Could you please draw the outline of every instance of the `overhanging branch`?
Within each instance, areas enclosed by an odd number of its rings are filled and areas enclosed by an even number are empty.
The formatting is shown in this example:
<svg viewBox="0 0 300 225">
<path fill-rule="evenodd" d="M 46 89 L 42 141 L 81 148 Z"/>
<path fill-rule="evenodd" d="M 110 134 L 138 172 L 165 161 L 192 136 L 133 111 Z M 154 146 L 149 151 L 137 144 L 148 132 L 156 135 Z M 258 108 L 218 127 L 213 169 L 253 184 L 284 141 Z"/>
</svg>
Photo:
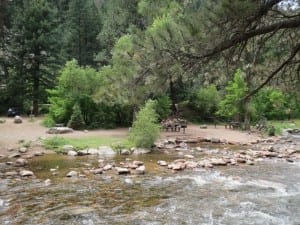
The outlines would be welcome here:
<svg viewBox="0 0 300 225">
<path fill-rule="evenodd" d="M 298 43 L 293 50 L 291 54 L 288 59 L 284 61 L 281 65 L 268 76 L 266 80 L 255 89 L 245 96 L 242 100 L 246 100 L 255 94 L 272 80 L 287 64 L 289 64 L 296 55 L 300 50 L 300 43 Z"/>
</svg>

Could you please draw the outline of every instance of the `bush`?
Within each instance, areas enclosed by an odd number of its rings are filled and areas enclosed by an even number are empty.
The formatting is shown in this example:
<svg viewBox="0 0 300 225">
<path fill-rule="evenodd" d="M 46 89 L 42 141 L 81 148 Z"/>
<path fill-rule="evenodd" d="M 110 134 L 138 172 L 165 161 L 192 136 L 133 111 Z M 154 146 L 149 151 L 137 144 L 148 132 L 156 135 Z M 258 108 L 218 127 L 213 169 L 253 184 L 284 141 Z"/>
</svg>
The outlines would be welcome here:
<svg viewBox="0 0 300 225">
<path fill-rule="evenodd" d="M 247 91 L 248 90 L 247 85 L 242 75 L 242 71 L 238 69 L 236 73 L 235 73 L 233 81 L 229 82 L 229 83 L 226 88 L 226 94 L 223 100 L 220 102 L 219 107 L 217 114 L 227 119 L 231 119 L 236 118 L 244 114 L 245 112 L 244 106 L 244 102 L 240 100 L 246 95 Z"/>
<path fill-rule="evenodd" d="M 55 150 L 59 150 L 63 145 L 67 144 L 67 142 L 63 137 L 59 137 L 55 136 L 55 137 L 45 139 L 43 142 L 44 147 L 47 149 Z"/>
<path fill-rule="evenodd" d="M 160 126 L 158 123 L 158 116 L 155 111 L 155 106 L 156 102 L 152 100 L 148 100 L 145 105 L 139 112 L 136 119 L 133 124 L 131 132 L 129 136 L 129 140 L 134 146 L 139 147 L 149 148 L 152 147 L 155 141 L 159 136 L 160 132 Z"/>
<path fill-rule="evenodd" d="M 52 116 L 51 118 L 48 114 L 43 121 L 43 124 L 44 126 L 49 128 L 55 126 L 55 122 L 52 118 Z"/>
<path fill-rule="evenodd" d="M 259 117 L 264 116 L 268 118 L 266 119 L 284 119 L 288 117 L 289 110 L 293 106 L 289 104 L 287 96 L 281 91 L 275 89 L 267 88 L 262 90 L 255 96 L 254 101 L 254 107 L 256 112 Z"/>
<path fill-rule="evenodd" d="M 211 119 L 211 117 L 215 114 L 218 109 L 218 106 L 220 101 L 220 97 L 219 93 L 214 85 L 207 86 L 209 87 L 199 89 L 196 93 L 193 94 L 189 101 L 189 106 L 196 111 L 198 116 L 197 115 L 199 121 L 204 120 Z"/>
<path fill-rule="evenodd" d="M 73 113 L 69 122 L 68 123 L 68 127 L 69 127 L 76 130 L 80 130 L 84 128 L 85 127 L 85 123 L 79 106 L 78 104 L 75 104 L 73 108 Z"/>
</svg>

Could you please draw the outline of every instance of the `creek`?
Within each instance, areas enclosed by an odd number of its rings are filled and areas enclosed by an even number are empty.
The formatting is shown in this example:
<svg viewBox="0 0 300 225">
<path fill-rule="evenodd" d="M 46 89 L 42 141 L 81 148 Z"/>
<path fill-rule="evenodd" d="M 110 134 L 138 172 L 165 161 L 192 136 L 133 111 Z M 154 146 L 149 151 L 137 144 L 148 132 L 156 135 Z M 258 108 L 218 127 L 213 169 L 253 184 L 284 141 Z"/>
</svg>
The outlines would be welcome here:
<svg viewBox="0 0 300 225">
<path fill-rule="evenodd" d="M 187 224 L 191 225 L 202 224 L 225 225 L 229 224 L 248 225 L 296 225 L 300 224 L 300 162 L 291 163 L 278 159 L 267 159 L 257 163 L 253 166 L 248 165 L 238 166 L 226 166 L 209 169 L 198 168 L 194 170 L 187 170 L 174 173 L 166 168 L 158 166 L 156 162 L 162 160 L 171 161 L 178 158 L 177 154 L 152 153 L 138 156 L 128 156 L 133 160 L 142 160 L 145 164 L 147 173 L 143 175 L 118 175 L 111 171 L 97 175 L 85 173 L 88 169 L 95 167 L 98 163 L 98 158 L 89 156 L 74 157 L 52 154 L 48 154 L 30 161 L 29 169 L 35 173 L 36 178 L 20 179 L 0 179 L 0 225 L 96 225 L 100 224 L 133 225 L 158 225 L 162 224 L 179 225 Z M 66 175 L 71 169 L 87 175 L 74 178 L 67 178 Z M 113 164 L 126 160 L 126 156 L 104 159 Z M 54 168 L 57 172 L 54 176 L 50 170 Z M 46 179 L 51 179 L 51 184 L 44 183 Z"/>
</svg>

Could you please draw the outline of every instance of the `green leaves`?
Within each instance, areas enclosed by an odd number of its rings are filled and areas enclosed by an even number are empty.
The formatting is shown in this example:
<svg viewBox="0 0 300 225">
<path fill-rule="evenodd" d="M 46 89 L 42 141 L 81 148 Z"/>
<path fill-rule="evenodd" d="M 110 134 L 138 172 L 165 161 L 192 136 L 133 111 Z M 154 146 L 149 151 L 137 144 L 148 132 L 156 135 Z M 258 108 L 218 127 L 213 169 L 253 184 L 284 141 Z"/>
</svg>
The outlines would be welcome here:
<svg viewBox="0 0 300 225">
<path fill-rule="evenodd" d="M 155 101 L 149 100 L 148 100 L 145 105 L 139 112 L 136 119 L 133 124 L 129 137 L 129 141 L 136 147 L 152 148 L 150 147 L 152 147 L 155 141 L 159 136 L 160 132 L 160 126 L 158 123 L 158 116 L 155 111 Z"/>
<path fill-rule="evenodd" d="M 243 104 L 242 98 L 246 95 L 247 91 L 248 90 L 247 85 L 242 76 L 242 72 L 239 68 L 235 73 L 233 81 L 229 82 L 229 83 L 226 88 L 226 94 L 224 99 L 220 102 L 218 114 L 228 119 L 234 119 L 234 117 L 238 117 L 238 116 L 243 114 Z"/>
</svg>

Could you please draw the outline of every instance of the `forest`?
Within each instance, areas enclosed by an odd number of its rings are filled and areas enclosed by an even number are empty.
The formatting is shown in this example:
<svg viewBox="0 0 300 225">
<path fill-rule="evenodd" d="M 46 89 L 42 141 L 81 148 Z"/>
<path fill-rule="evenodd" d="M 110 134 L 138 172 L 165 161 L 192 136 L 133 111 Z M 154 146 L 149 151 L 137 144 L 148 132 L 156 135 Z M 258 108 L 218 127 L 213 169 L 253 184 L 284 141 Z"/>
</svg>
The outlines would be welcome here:
<svg viewBox="0 0 300 225">
<path fill-rule="evenodd" d="M 23 114 L 41 115 L 46 114 L 44 123 L 48 126 L 59 123 L 68 124 L 76 128 L 111 128 L 119 126 L 130 126 L 136 114 L 147 102 L 155 108 L 159 120 L 165 119 L 176 112 L 189 121 L 241 121 L 244 129 L 263 118 L 270 120 L 294 119 L 300 116 L 300 0 L 164 0 L 1 0 L 0 11 L 0 114 L 6 114 L 9 107 L 17 108 Z"/>
</svg>

